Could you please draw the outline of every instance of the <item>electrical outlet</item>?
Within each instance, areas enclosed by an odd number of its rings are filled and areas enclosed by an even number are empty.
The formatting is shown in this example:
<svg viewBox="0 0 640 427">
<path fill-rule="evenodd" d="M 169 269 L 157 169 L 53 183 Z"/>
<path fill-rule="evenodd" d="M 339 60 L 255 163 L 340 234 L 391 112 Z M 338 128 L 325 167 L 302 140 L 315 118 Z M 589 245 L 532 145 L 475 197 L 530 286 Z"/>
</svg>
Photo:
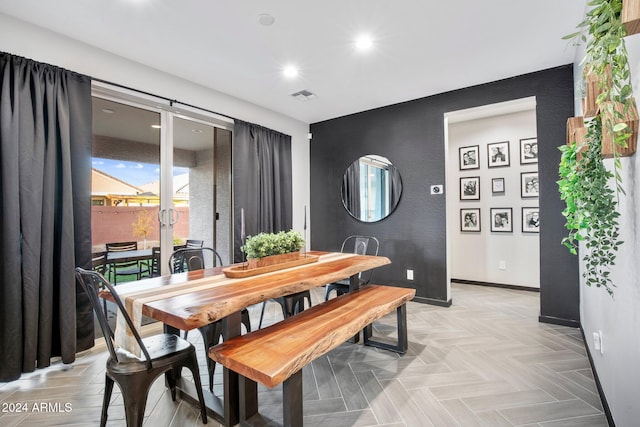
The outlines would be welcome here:
<svg viewBox="0 0 640 427">
<path fill-rule="evenodd" d="M 604 353 L 603 344 L 603 336 L 602 331 L 597 331 L 599 332 L 593 332 L 594 348 L 596 350 L 600 350 L 598 351 L 602 354 Z"/>
<path fill-rule="evenodd" d="M 598 332 L 593 332 L 593 337 L 594 349 L 599 351 L 602 352 L 601 339 L 600 333 Z"/>
<path fill-rule="evenodd" d="M 506 270 L 506 261 L 504 260 L 500 260 L 499 263 L 499 269 L 502 270 Z"/>
<path fill-rule="evenodd" d="M 408 269 L 407 272 L 407 280 L 414 280 L 414 271 L 410 269 Z"/>
</svg>

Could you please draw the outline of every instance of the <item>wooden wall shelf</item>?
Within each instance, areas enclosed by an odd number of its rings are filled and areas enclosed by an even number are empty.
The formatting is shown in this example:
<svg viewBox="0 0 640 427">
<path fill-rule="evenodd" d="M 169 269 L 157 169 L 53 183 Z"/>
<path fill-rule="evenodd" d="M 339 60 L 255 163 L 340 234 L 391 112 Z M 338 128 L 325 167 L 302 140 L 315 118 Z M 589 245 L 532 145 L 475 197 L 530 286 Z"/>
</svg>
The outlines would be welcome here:
<svg viewBox="0 0 640 427">
<path fill-rule="evenodd" d="M 640 33 L 640 0 L 624 0 L 623 5 L 621 17 L 622 22 L 626 30 L 627 35 L 631 35 L 635 34 Z"/>
</svg>

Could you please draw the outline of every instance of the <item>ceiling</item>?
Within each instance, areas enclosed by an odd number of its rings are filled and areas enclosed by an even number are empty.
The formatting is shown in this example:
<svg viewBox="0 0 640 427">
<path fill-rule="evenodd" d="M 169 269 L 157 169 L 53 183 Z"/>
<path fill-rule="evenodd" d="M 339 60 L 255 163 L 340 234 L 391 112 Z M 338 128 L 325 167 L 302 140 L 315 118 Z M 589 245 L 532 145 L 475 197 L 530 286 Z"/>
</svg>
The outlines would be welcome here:
<svg viewBox="0 0 640 427">
<path fill-rule="evenodd" d="M 51 30 L 121 56 L 275 111 L 307 123 L 311 123 L 387 105 L 567 64 L 574 62 L 575 48 L 561 37 L 574 31 L 584 15 L 586 0 L 394 0 L 334 0 L 312 1 L 288 0 L 83 0 L 0 0 L 0 12 Z M 367 32 L 373 40 L 373 47 L 367 52 L 356 51 L 354 39 Z M 299 67 L 299 77 L 291 79 L 282 76 L 282 69 L 290 63 Z M 317 96 L 303 102 L 289 95 L 306 89 Z M 272 26 L 259 24 L 259 15 L 265 13 L 276 18 Z"/>
</svg>

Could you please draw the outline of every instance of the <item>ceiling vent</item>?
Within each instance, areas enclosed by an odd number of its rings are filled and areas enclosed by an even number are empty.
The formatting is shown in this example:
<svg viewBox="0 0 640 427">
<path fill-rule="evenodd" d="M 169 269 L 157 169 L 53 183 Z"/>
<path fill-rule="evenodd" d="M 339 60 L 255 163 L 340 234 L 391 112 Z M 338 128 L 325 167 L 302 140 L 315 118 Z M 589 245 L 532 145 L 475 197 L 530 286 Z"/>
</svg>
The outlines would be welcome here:
<svg viewBox="0 0 640 427">
<path fill-rule="evenodd" d="M 305 101 L 316 98 L 315 94 L 307 90 L 302 90 L 291 94 L 291 96 L 300 101 Z"/>
</svg>

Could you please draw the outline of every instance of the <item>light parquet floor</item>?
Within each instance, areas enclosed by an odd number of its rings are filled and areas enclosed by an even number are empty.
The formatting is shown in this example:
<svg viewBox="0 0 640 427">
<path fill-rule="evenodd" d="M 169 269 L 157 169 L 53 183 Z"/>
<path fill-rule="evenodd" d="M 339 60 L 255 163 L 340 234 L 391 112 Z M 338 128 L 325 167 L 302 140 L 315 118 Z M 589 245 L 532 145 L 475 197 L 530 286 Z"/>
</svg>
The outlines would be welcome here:
<svg viewBox="0 0 640 427">
<path fill-rule="evenodd" d="M 453 305 L 447 308 L 415 303 L 408 303 L 409 350 L 403 357 L 387 351 L 346 343 L 303 369 L 305 426 L 408 426 L 459 426 L 594 427 L 607 425 L 579 329 L 538 323 L 539 294 L 532 292 L 452 284 Z M 0 423 L 3 427 L 18 426 L 95 426 L 99 423 L 104 381 L 105 347 L 100 345 L 81 354 L 73 365 L 54 364 L 50 368 L 23 375 L 22 379 L 9 383 L 0 383 Z M 198 410 L 187 403 L 172 400 L 161 379 L 154 384 L 148 399 L 145 422 L 149 426 L 202 426 Z M 282 420 L 281 387 L 270 390 L 259 386 L 260 415 L 255 425 L 276 425 Z M 124 406 L 117 386 L 109 411 L 109 426 L 124 426 Z M 377 335 L 395 334 L 395 315 L 375 323 Z M 279 306 L 272 302 L 267 305 L 265 324 L 280 320 Z M 199 348 L 203 384 L 208 384 L 203 349 Z M 253 325 L 257 325 L 261 306 L 250 308 Z M 197 346 L 202 346 L 199 334 L 192 331 L 188 336 Z M 221 393 L 221 377 L 216 369 L 216 393 Z M 321 288 L 312 294 L 315 305 L 322 297 Z M 220 425 L 211 419 L 208 426 Z"/>
</svg>

